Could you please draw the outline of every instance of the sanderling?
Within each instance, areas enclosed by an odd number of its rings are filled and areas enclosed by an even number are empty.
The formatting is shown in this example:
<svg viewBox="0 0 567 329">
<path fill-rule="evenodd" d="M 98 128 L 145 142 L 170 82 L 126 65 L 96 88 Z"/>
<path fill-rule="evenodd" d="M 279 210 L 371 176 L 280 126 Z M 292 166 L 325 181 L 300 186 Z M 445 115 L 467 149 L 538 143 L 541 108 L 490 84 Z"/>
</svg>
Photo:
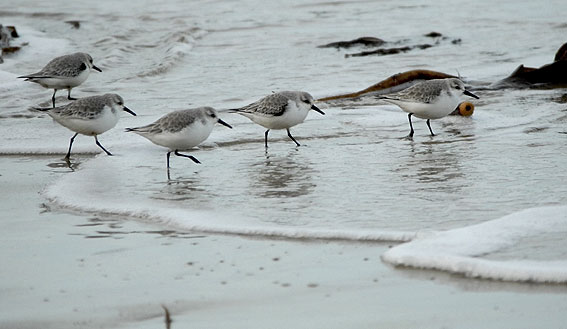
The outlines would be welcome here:
<svg viewBox="0 0 567 329">
<path fill-rule="evenodd" d="M 122 97 L 116 94 L 105 94 L 105 95 L 85 97 L 65 105 L 53 108 L 35 108 L 38 110 L 45 111 L 57 122 L 63 126 L 75 132 L 75 135 L 71 138 L 69 148 L 67 153 L 65 159 L 69 161 L 72 145 L 75 138 L 78 134 L 90 136 L 94 136 L 97 145 L 109 155 L 113 155 L 103 147 L 97 139 L 97 135 L 101 134 L 112 128 L 117 124 L 119 117 L 119 110 L 123 110 L 135 116 L 135 113 L 123 105 L 123 101 Z"/>
<path fill-rule="evenodd" d="M 466 90 L 463 82 L 456 78 L 448 78 L 446 79 L 435 79 L 423 81 L 396 93 L 377 96 L 380 99 L 398 106 L 404 111 L 409 113 L 408 116 L 410 127 L 410 132 L 408 137 L 413 137 L 414 131 L 411 119 L 412 115 L 425 120 L 432 136 L 436 135 L 432 131 L 430 124 L 430 119 L 437 119 L 446 116 L 455 110 L 460 101 L 460 97 L 462 94 L 479 99 L 479 97 Z"/>
<path fill-rule="evenodd" d="M 265 137 L 265 147 L 268 148 L 267 140 L 270 129 L 286 129 L 289 137 L 299 146 L 300 145 L 291 134 L 289 128 L 303 122 L 308 114 L 309 110 L 313 109 L 323 115 L 326 114 L 314 105 L 314 98 L 308 92 L 295 91 L 281 91 L 267 96 L 255 102 L 240 108 L 228 110 L 232 112 L 240 114 L 248 118 L 254 122 L 266 128 Z"/>
<path fill-rule="evenodd" d="M 172 151 L 175 155 L 189 158 L 196 163 L 201 162 L 193 156 L 184 154 L 178 152 L 193 148 L 208 138 L 212 130 L 215 123 L 219 123 L 229 128 L 233 128 L 218 117 L 216 110 L 211 107 L 200 107 L 198 108 L 175 111 L 167 114 L 156 121 L 148 125 L 134 128 L 126 128 L 126 132 L 133 132 L 141 136 L 146 138 L 157 145 L 163 146 L 169 149 L 166 156 L 167 166 L 167 175 L 170 180 L 170 168 L 169 162 Z"/>
<path fill-rule="evenodd" d="M 71 89 L 83 83 L 88 77 L 92 69 L 103 72 L 93 64 L 93 58 L 88 54 L 79 52 L 72 54 L 58 57 L 52 60 L 39 72 L 19 77 L 17 78 L 24 78 L 28 81 L 34 82 L 39 84 L 45 88 L 54 89 L 52 99 L 53 107 L 55 107 L 55 95 L 58 89 L 68 89 L 68 100 L 77 100 L 71 97 Z"/>
</svg>

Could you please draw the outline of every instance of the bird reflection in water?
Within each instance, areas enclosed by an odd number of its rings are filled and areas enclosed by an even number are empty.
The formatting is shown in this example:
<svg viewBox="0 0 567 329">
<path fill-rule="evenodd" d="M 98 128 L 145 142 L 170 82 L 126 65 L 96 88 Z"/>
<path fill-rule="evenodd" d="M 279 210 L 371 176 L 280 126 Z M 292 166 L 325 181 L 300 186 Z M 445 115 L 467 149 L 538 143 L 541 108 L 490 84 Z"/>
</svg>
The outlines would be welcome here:
<svg viewBox="0 0 567 329">
<path fill-rule="evenodd" d="M 165 184 L 162 182 L 155 182 L 161 186 L 161 187 L 156 194 L 151 197 L 153 199 L 174 201 L 201 200 L 203 201 L 210 197 L 207 193 L 207 189 L 202 184 L 202 180 L 197 176 L 174 180 L 168 180 Z"/>
<path fill-rule="evenodd" d="M 73 172 L 78 169 L 81 163 L 81 162 L 76 160 L 72 162 L 67 158 L 63 159 L 63 161 L 53 162 L 46 165 L 51 168 L 57 169 L 61 168 L 68 169 L 72 172 Z"/>
<path fill-rule="evenodd" d="M 461 163 L 460 158 L 465 151 L 462 144 L 458 146 L 453 143 L 437 142 L 427 142 L 416 144 L 412 140 L 410 143 L 411 148 L 408 154 L 405 155 L 406 162 L 398 167 L 395 171 L 402 173 L 403 177 L 419 184 L 413 186 L 418 190 L 430 190 L 456 193 L 466 186 L 465 171 Z"/>
<path fill-rule="evenodd" d="M 299 150 L 295 149 L 285 156 L 271 155 L 267 152 L 264 159 L 251 166 L 251 176 L 253 180 L 251 184 L 251 189 L 253 193 L 259 196 L 267 198 L 292 198 L 307 195 L 313 192 L 316 185 L 312 180 L 313 170 L 305 158 L 300 157 Z"/>
</svg>

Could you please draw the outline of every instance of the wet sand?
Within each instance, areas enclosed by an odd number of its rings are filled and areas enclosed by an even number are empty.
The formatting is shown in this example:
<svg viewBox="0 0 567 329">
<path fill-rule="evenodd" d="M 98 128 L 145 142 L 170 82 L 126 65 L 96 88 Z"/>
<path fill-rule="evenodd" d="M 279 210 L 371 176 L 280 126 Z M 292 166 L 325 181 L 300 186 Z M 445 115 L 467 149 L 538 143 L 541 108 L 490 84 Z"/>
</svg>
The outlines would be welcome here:
<svg viewBox="0 0 567 329">
<path fill-rule="evenodd" d="M 125 218 L 67 213 L 50 207 L 40 192 L 49 184 L 63 175 L 72 175 L 69 169 L 61 166 L 61 156 L 0 156 L 0 182 L 2 189 L 0 224 L 3 234 L 1 239 L 0 304 L 0 328 L 165 328 L 163 304 L 171 311 L 173 328 L 563 328 L 567 320 L 567 287 L 563 285 L 519 284 L 469 279 L 437 272 L 394 268 L 381 262 L 380 255 L 393 244 L 359 242 L 255 239 L 226 235 L 215 235 L 169 230 Z M 77 155 L 79 162 L 88 160 L 91 156 Z"/>
</svg>

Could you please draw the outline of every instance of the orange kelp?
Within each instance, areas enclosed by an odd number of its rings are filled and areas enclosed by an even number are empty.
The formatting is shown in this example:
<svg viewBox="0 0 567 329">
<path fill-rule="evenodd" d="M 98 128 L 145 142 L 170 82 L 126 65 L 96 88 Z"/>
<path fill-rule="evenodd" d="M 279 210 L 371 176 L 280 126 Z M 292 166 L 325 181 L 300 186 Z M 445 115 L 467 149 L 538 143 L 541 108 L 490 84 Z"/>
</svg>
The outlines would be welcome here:
<svg viewBox="0 0 567 329">
<path fill-rule="evenodd" d="M 326 101 L 338 99 L 357 97 L 367 93 L 387 89 L 406 83 L 416 80 L 428 80 L 433 79 L 454 78 L 454 76 L 439 72 L 428 70 L 413 70 L 404 72 L 394 75 L 363 90 L 352 93 L 341 95 L 326 97 L 316 100 L 319 101 Z"/>
</svg>

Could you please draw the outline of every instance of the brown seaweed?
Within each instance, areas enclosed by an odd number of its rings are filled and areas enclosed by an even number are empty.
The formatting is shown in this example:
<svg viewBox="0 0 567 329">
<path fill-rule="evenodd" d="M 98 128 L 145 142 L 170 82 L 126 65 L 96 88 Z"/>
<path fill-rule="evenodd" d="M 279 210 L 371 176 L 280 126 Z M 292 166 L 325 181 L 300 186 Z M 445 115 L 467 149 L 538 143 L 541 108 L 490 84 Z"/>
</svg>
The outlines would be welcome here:
<svg viewBox="0 0 567 329">
<path fill-rule="evenodd" d="M 389 55 L 403 53 L 407 52 L 414 49 L 426 49 L 434 46 L 430 44 L 419 44 L 419 45 L 399 47 L 389 48 L 378 49 L 370 51 L 365 51 L 357 53 L 349 54 L 345 54 L 345 58 L 354 57 L 359 57 L 373 55 Z"/>
<path fill-rule="evenodd" d="M 371 47 L 369 46 L 375 47 L 380 46 L 387 42 L 383 40 L 375 37 L 361 37 L 356 39 L 348 41 L 344 41 L 334 42 L 324 45 L 318 46 L 318 48 L 349 48 L 355 46 L 362 46 Z"/>
<path fill-rule="evenodd" d="M 319 99 L 317 101 L 324 101 L 347 98 L 357 97 L 367 93 L 373 92 L 390 88 L 415 80 L 427 80 L 431 79 L 454 78 L 454 76 L 440 72 L 428 70 L 412 70 L 396 74 L 363 90 L 347 94 L 327 97 Z"/>
</svg>

